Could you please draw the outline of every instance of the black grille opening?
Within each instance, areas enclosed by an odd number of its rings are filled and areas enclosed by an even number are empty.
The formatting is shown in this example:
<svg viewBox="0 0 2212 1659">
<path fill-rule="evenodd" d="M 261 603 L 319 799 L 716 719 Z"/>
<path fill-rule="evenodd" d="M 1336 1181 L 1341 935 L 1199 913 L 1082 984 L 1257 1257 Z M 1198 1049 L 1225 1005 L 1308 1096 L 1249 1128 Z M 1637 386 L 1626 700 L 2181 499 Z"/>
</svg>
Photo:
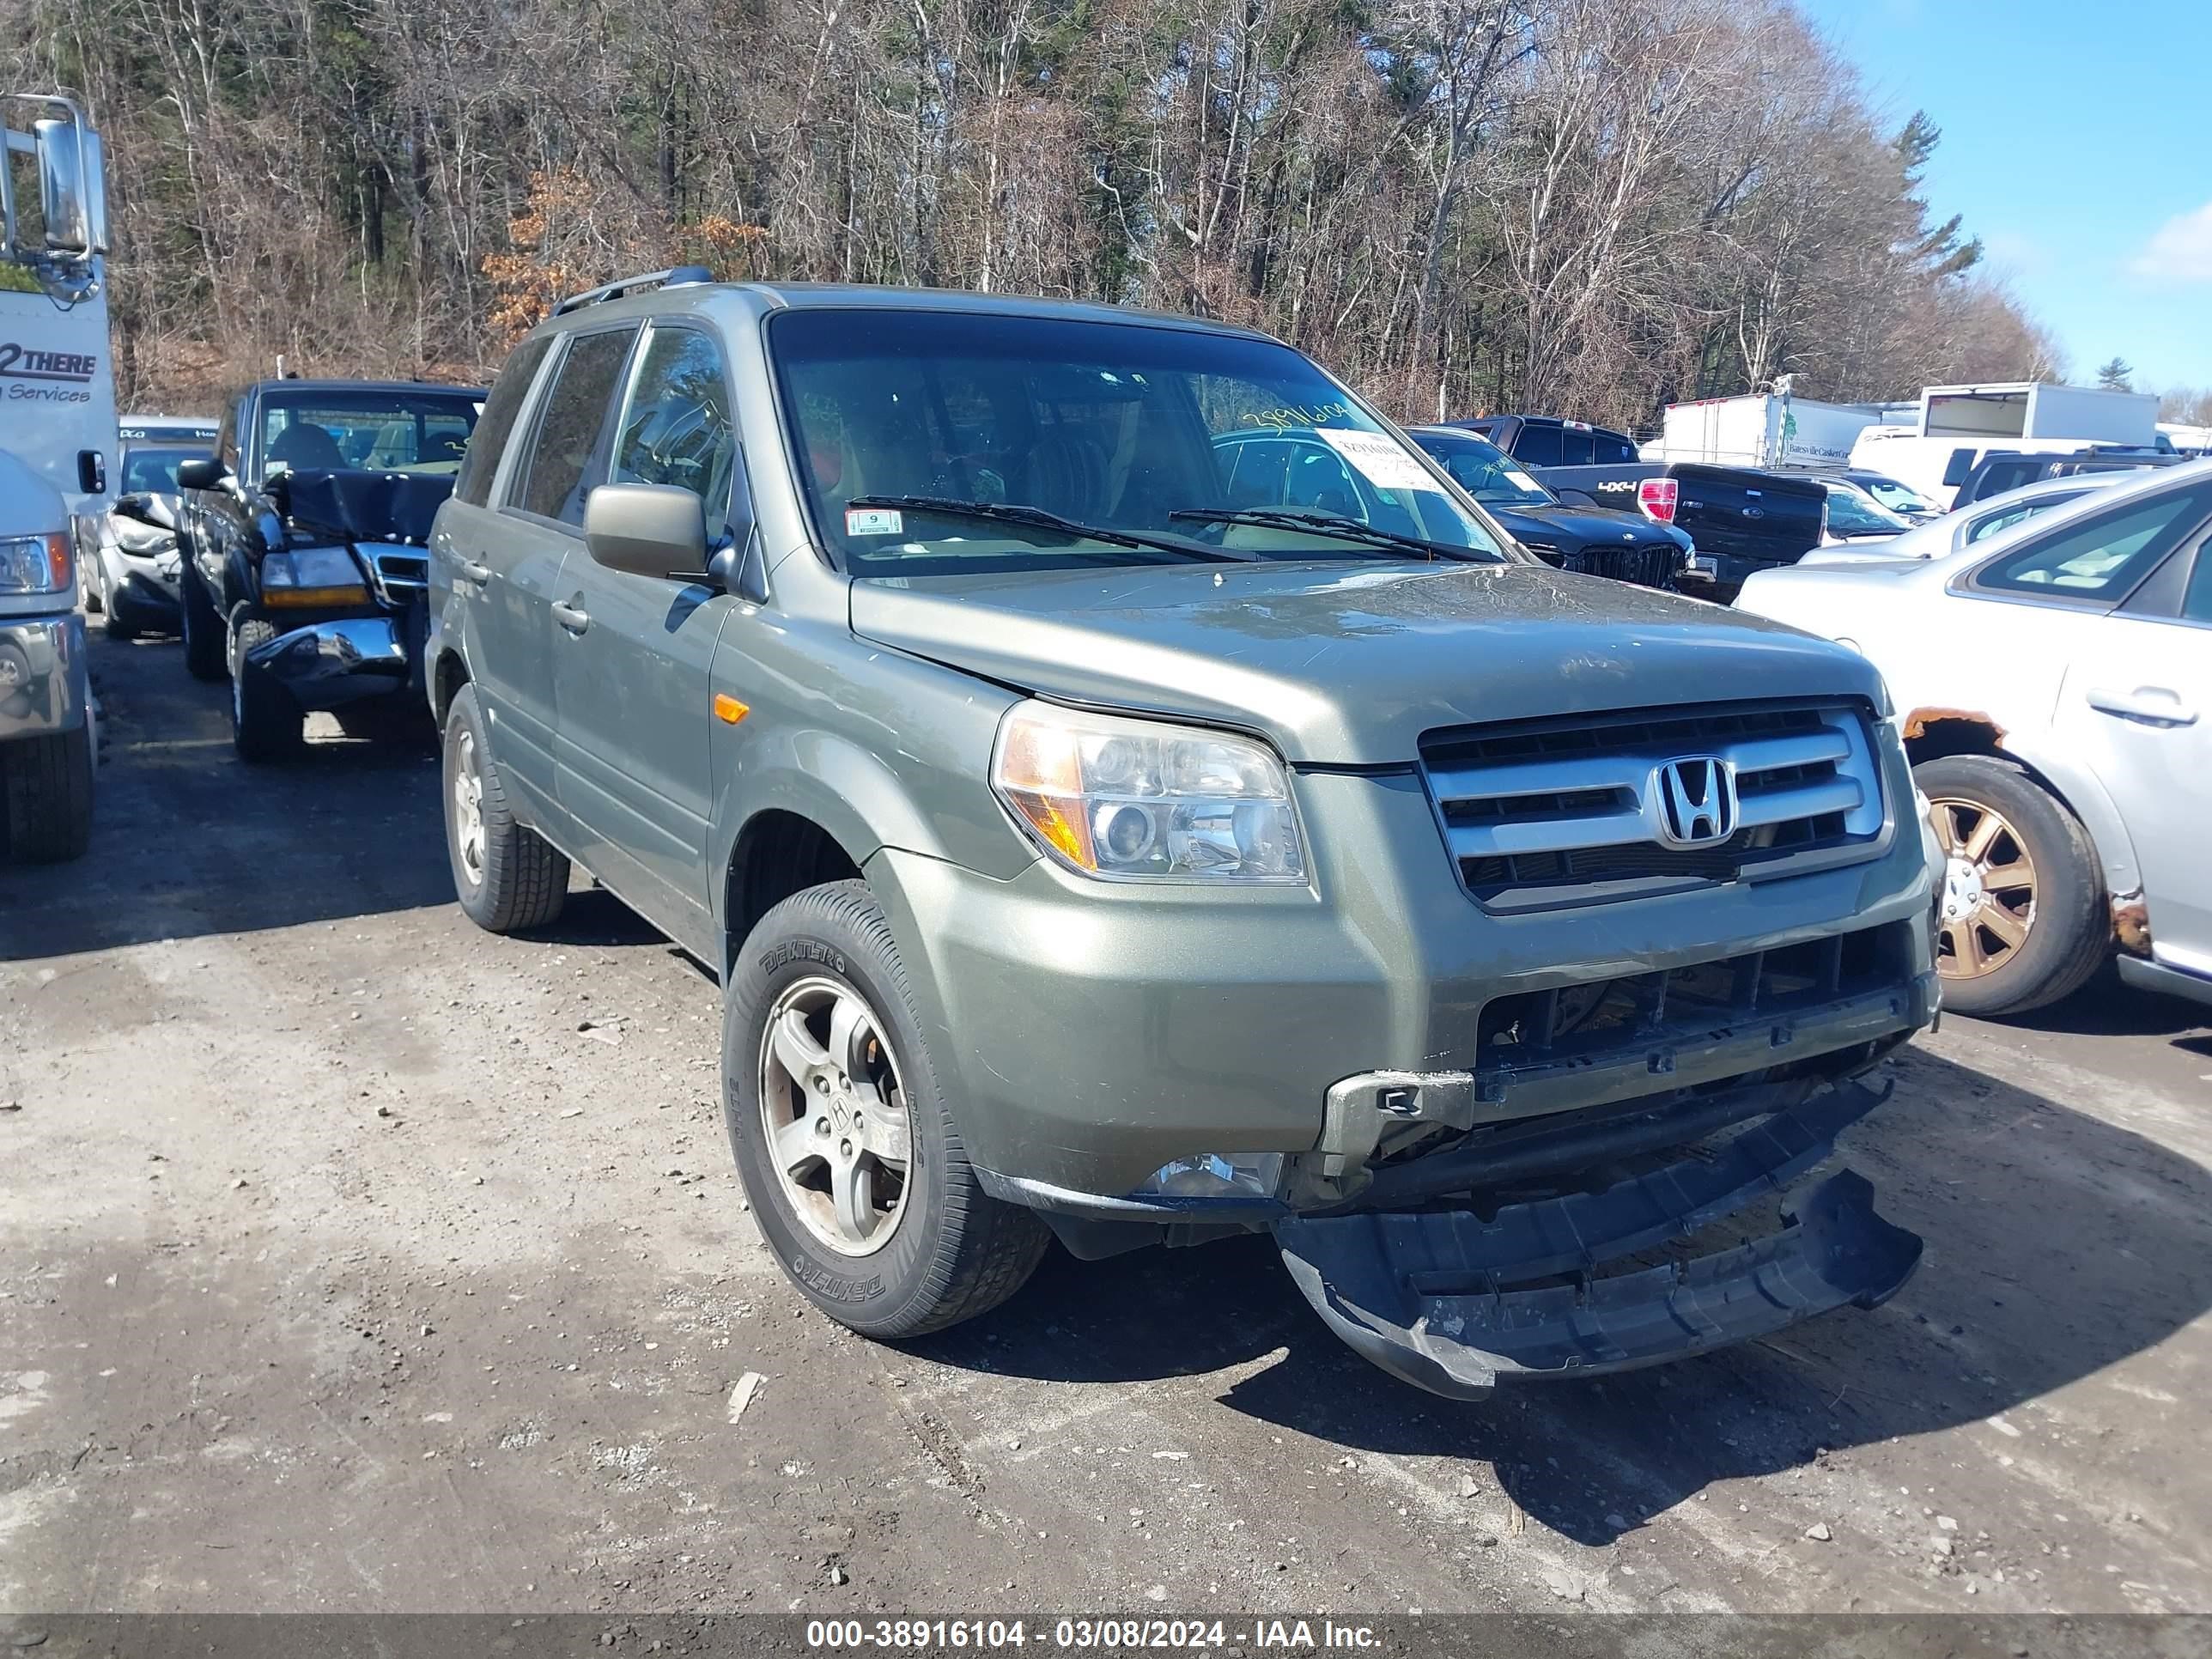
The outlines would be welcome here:
<svg viewBox="0 0 2212 1659">
<path fill-rule="evenodd" d="M 1627 977 L 1498 998 L 1486 1005 L 1478 1020 L 1476 1073 L 1494 1073 L 1538 1063 L 1596 1060 L 1659 1041 L 1677 1040 L 1732 1023 L 1812 1007 L 1892 985 L 1907 970 L 1907 924 L 1893 923 L 1764 951 L 1749 952 Z"/>
<path fill-rule="evenodd" d="M 1614 544 L 1588 544 L 1563 554 L 1558 562 L 1566 569 L 1637 585 L 1662 589 L 1669 588 L 1681 568 L 1684 556 L 1680 549 L 1668 542 L 1635 545 Z"/>
<path fill-rule="evenodd" d="M 1471 769 L 1537 760 L 1647 750 L 1696 753 L 1746 739 L 1814 733 L 1827 728 L 1828 713 L 1818 708 L 1753 705 L 1602 716 L 1570 716 L 1480 727 L 1448 728 L 1425 734 L 1419 744 L 1423 760 L 1431 769 Z"/>
<path fill-rule="evenodd" d="M 1449 821 L 1455 823 L 1492 823 L 1523 819 L 1549 822 L 1600 817 L 1634 805 L 1633 799 L 1619 789 L 1602 788 L 1449 801 L 1444 805 Z"/>
</svg>

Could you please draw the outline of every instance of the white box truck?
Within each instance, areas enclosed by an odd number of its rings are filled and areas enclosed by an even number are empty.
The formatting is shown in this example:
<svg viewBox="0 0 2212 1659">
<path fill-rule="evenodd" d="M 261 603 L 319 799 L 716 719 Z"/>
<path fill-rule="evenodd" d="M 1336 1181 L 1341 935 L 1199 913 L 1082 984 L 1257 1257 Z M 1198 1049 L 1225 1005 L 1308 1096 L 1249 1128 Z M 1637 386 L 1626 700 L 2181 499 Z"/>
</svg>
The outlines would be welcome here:
<svg viewBox="0 0 2212 1659">
<path fill-rule="evenodd" d="M 96 548 L 100 519 L 109 505 L 108 460 L 116 451 L 117 430 L 105 284 L 106 217 L 100 141 L 78 106 L 60 94 L 0 93 L 0 851 L 27 860 L 79 856 L 89 842 L 97 742 L 82 617 L 76 609 L 80 570 Z"/>
<path fill-rule="evenodd" d="M 1927 386 L 1919 399 L 1917 419 L 1910 425 L 1874 424 L 1859 434 L 1850 454 L 1850 465 L 1892 476 L 1948 508 L 1958 485 L 1979 461 L 1992 453 L 2071 453 L 2099 446 L 2154 448 L 2158 445 L 2156 396 L 2035 381 Z"/>
<path fill-rule="evenodd" d="M 1852 447 L 1861 432 L 1881 418 L 1879 406 L 1830 404 L 1795 397 L 1785 391 L 1668 404 L 1663 413 L 1662 446 L 1664 460 L 1812 471 L 1837 471 L 1849 465 Z"/>
</svg>

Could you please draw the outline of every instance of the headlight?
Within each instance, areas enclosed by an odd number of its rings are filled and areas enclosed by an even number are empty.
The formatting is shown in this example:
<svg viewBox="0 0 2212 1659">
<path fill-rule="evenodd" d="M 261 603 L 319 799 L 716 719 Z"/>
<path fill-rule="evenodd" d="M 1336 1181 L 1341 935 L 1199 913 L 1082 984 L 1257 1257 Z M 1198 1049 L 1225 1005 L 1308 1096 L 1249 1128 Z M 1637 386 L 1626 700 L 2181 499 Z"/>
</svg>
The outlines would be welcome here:
<svg viewBox="0 0 2212 1659">
<path fill-rule="evenodd" d="M 368 605 L 369 596 L 360 569 L 347 550 L 337 547 L 301 549 L 267 554 L 261 565 L 263 604 L 271 606 L 331 607 Z"/>
<path fill-rule="evenodd" d="M 1281 1153 L 1249 1153 L 1243 1154 L 1205 1154 L 1176 1160 L 1157 1171 L 1137 1188 L 1134 1195 L 1196 1198 L 1267 1198 L 1275 1196 L 1280 1188 L 1285 1159 Z"/>
<path fill-rule="evenodd" d="M 70 590 L 75 578 L 70 536 L 59 532 L 40 536 L 0 539 L 0 593 L 60 593 Z"/>
<path fill-rule="evenodd" d="M 1029 702 L 1010 711 L 1000 729 L 992 768 L 993 787 L 1031 836 L 1064 866 L 1094 878 L 1291 884 L 1306 879 L 1299 829 L 1282 765 L 1272 752 L 1255 742 L 1210 731 L 1069 710 Z"/>
</svg>

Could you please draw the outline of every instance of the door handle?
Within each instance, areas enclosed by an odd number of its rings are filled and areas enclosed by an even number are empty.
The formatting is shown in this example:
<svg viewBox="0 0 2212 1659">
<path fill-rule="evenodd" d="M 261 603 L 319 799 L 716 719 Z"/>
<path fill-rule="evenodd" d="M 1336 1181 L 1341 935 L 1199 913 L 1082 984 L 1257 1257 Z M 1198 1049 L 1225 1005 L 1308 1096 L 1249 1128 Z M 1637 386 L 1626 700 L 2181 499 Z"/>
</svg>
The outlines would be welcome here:
<svg viewBox="0 0 2212 1659">
<path fill-rule="evenodd" d="M 2186 726 L 2196 723 L 2197 712 L 2180 701 L 2179 695 L 2166 687 L 2138 687 L 2133 693 L 2093 688 L 2085 693 L 2091 708 L 2118 717 L 2165 726 Z"/>
<path fill-rule="evenodd" d="M 482 563 L 467 560 L 459 560 L 456 565 L 457 573 L 462 579 L 479 587 L 487 585 L 491 576 L 490 568 Z"/>
<path fill-rule="evenodd" d="M 573 635 L 581 635 L 589 626 L 590 619 L 586 612 L 577 607 L 563 602 L 555 601 L 550 607 L 553 617 L 559 624 Z"/>
</svg>

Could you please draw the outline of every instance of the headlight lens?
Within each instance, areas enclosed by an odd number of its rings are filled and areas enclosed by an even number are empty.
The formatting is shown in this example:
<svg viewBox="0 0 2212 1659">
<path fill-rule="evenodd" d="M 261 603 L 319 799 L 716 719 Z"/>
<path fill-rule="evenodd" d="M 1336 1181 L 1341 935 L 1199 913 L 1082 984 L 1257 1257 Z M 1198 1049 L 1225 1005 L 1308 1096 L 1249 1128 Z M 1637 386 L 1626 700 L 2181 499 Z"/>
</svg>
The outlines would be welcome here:
<svg viewBox="0 0 2212 1659">
<path fill-rule="evenodd" d="M 70 536 L 59 532 L 40 536 L 0 539 L 0 593 L 59 593 L 70 589 L 75 577 Z"/>
<path fill-rule="evenodd" d="M 115 533 L 117 544 L 125 552 L 138 556 L 151 557 L 166 550 L 173 544 L 173 533 L 156 526 L 125 520 L 116 524 Z"/>
<path fill-rule="evenodd" d="M 347 549 L 337 547 L 320 547 L 268 553 L 262 562 L 261 575 L 264 604 L 273 606 L 337 606 L 368 604 L 369 597 L 360 568 Z"/>
<path fill-rule="evenodd" d="M 1025 830 L 1048 854 L 1070 870 L 1103 878 L 1290 884 L 1305 882 L 1302 842 L 1284 768 L 1273 753 L 1258 743 L 1206 730 L 1075 711 L 1030 702 L 1011 710 L 1000 726 L 993 763 L 993 787 Z"/>
<path fill-rule="evenodd" d="M 1179 1159 L 1163 1167 L 1139 1186 L 1133 1195 L 1198 1198 L 1271 1198 L 1280 1190 L 1285 1158 L 1281 1153 L 1245 1153 L 1242 1154 L 1206 1154 Z"/>
</svg>

